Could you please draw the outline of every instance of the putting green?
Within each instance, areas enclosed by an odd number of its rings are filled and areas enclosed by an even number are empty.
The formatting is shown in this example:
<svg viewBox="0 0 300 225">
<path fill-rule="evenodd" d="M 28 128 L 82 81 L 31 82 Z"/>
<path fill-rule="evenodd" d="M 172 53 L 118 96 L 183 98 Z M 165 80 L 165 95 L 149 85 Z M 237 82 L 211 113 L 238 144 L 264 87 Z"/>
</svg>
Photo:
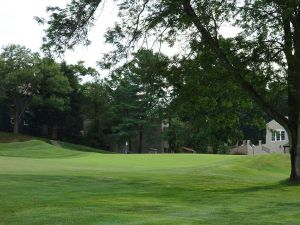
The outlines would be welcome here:
<svg viewBox="0 0 300 225">
<path fill-rule="evenodd" d="M 70 146 L 66 149 L 53 146 L 41 141 L 31 141 L 20 143 L 0 144 L 0 225 L 61 225 L 136 224 L 268 224 L 300 224 L 300 186 L 289 185 L 285 181 L 289 174 L 289 160 L 287 155 L 267 155 L 252 157 L 248 156 L 204 155 L 199 154 L 187 155 L 181 154 L 159 155 L 131 155 L 103 154 L 73 150 Z"/>
</svg>

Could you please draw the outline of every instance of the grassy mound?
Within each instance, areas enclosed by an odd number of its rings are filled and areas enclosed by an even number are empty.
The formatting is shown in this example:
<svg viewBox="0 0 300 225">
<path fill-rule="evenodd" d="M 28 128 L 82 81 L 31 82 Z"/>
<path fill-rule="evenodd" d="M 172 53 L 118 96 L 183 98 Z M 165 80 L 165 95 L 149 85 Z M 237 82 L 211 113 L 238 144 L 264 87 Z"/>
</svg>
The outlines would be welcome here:
<svg viewBox="0 0 300 225">
<path fill-rule="evenodd" d="M 43 141 L 35 140 L 30 140 L 32 141 L 20 142 L 8 143 L 4 144 L 0 144 L 0 156 L 18 157 L 35 158 L 55 158 L 70 157 L 85 154 L 78 151 L 71 150 L 57 147 L 47 143 Z"/>
<path fill-rule="evenodd" d="M 0 156 L 20 157 L 39 158 L 55 158 L 70 157 L 82 155 L 86 154 L 88 152 L 95 152 L 105 154 L 111 154 L 111 152 L 101 150 L 81 145 L 78 145 L 70 143 L 62 142 L 58 142 L 60 146 L 59 147 L 52 145 L 48 139 L 35 137 L 19 134 L 18 135 L 10 133 L 0 132 Z"/>
</svg>

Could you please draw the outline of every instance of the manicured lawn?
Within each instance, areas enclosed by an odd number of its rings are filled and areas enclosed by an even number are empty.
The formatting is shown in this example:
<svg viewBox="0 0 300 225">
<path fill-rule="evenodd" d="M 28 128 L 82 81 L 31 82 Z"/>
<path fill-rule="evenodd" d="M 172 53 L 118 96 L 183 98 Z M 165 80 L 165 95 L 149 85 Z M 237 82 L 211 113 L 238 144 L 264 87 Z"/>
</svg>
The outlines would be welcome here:
<svg viewBox="0 0 300 225">
<path fill-rule="evenodd" d="M 104 154 L 76 151 L 54 147 L 40 141 L 31 141 L 23 143 L 0 144 L 0 225 L 51 225 L 148 224 L 257 224 L 300 224 L 300 186 L 288 185 L 285 181 L 289 173 L 289 166 L 288 155 L 269 155 L 253 157 L 212 155 L 130 155 Z"/>
</svg>

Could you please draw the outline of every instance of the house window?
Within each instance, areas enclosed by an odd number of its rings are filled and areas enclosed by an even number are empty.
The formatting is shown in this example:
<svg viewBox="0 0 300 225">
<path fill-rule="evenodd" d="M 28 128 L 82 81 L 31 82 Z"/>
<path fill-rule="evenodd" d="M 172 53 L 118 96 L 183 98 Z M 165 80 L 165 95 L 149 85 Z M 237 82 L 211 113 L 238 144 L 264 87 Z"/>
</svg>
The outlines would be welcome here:
<svg viewBox="0 0 300 225">
<path fill-rule="evenodd" d="M 281 131 L 281 141 L 285 141 L 285 131 Z"/>
<path fill-rule="evenodd" d="M 275 131 L 272 131 L 272 141 L 275 141 Z"/>
<path fill-rule="evenodd" d="M 284 141 L 286 140 L 286 136 L 285 131 L 281 130 L 273 130 L 272 133 L 271 140 L 274 141 Z"/>
<path fill-rule="evenodd" d="M 276 141 L 280 141 L 280 132 L 278 131 L 276 131 Z"/>
</svg>

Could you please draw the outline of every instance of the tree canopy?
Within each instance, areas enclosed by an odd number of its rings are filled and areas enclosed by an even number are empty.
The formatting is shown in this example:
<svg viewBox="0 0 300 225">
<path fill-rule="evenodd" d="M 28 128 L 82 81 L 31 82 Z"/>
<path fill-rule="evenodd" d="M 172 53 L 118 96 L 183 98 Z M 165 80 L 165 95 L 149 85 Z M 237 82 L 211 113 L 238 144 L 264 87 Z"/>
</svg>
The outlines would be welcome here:
<svg viewBox="0 0 300 225">
<path fill-rule="evenodd" d="M 37 94 L 40 78 L 37 72 L 38 55 L 30 50 L 22 46 L 16 45 L 10 45 L 4 48 L 0 56 L 1 63 L 0 64 L 1 84 L 2 88 L 1 89 L 2 93 L 0 95 L 8 107 L 10 112 L 11 117 L 13 118 L 12 122 L 14 123 L 14 132 L 17 133 L 19 132 L 19 123 L 26 109 L 31 102 L 34 95 Z"/>
</svg>

